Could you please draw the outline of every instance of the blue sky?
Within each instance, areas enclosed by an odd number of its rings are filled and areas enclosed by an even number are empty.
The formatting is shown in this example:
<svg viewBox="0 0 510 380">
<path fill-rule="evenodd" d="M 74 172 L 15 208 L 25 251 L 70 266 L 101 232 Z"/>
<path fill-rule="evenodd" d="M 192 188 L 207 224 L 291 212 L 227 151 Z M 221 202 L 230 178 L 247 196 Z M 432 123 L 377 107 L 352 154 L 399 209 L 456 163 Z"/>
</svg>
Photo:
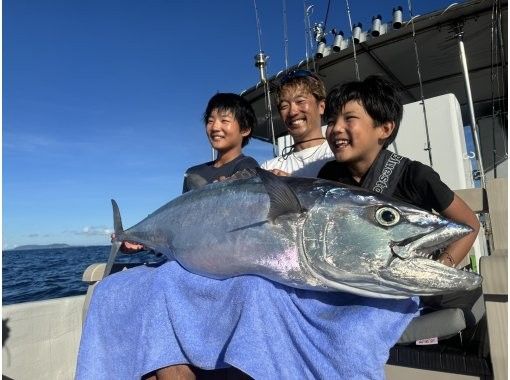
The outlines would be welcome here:
<svg viewBox="0 0 510 380">
<path fill-rule="evenodd" d="M 218 92 L 241 92 L 259 81 L 253 58 L 259 49 L 253 0 L 231 1 L 190 0 L 185 1 L 155 0 L 3 0 L 3 169 L 3 248 L 27 244 L 67 243 L 74 245 L 108 244 L 112 221 L 110 199 L 115 198 L 119 204 L 125 227 L 130 226 L 181 193 L 183 173 L 188 167 L 211 159 L 211 151 L 200 119 L 209 97 Z M 270 56 L 268 72 L 273 75 L 284 68 L 282 1 L 257 0 L 262 33 L 262 49 Z M 290 66 L 305 58 L 303 1 L 286 0 Z M 408 19 L 407 1 L 354 1 L 350 0 L 352 22 L 369 26 L 372 16 L 379 14 L 388 22 L 393 7 L 400 5 L 404 7 L 404 18 Z M 327 29 L 335 27 L 350 35 L 344 1 L 332 1 L 327 22 Z M 413 0 L 413 14 L 422 14 L 446 7 L 451 1 Z M 244 151 L 261 162 L 271 157 L 271 146 L 253 140 Z M 326 0 L 305 3 L 314 6 L 311 23 L 325 21 Z"/>
</svg>

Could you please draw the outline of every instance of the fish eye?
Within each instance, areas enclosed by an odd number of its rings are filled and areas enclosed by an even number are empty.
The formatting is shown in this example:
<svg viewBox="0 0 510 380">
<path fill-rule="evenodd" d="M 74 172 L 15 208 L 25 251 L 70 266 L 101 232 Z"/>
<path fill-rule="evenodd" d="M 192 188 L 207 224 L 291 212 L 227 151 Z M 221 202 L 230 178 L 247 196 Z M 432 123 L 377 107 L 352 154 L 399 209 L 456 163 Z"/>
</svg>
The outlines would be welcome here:
<svg viewBox="0 0 510 380">
<path fill-rule="evenodd" d="M 375 214 L 375 218 L 377 222 L 384 226 L 392 226 L 398 223 L 400 219 L 400 215 L 398 211 L 396 209 L 389 207 L 382 207 L 377 210 Z"/>
</svg>

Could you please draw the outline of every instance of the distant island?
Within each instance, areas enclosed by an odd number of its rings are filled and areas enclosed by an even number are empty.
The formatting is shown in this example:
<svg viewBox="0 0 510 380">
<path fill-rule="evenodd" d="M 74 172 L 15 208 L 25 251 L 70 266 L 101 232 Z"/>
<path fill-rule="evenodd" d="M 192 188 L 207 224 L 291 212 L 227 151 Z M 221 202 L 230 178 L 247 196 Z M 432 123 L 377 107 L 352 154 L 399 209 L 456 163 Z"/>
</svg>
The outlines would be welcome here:
<svg viewBox="0 0 510 380">
<path fill-rule="evenodd" d="M 44 249 L 55 249 L 66 248 L 71 247 L 71 245 L 65 244 L 48 244 L 46 245 L 24 245 L 16 247 L 12 249 L 7 249 L 10 250 L 25 250 Z"/>
</svg>

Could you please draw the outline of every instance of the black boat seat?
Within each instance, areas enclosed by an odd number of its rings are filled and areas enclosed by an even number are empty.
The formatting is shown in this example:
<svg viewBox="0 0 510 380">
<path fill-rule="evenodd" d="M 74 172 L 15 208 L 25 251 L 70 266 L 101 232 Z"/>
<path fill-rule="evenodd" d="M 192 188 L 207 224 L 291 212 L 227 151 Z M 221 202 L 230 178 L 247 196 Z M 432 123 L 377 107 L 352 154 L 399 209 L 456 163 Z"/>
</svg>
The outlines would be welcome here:
<svg viewBox="0 0 510 380">
<path fill-rule="evenodd" d="M 431 338 L 446 339 L 456 335 L 467 327 L 467 325 L 463 311 L 459 308 L 446 308 L 415 317 L 410 323 L 402 335 L 397 344 L 407 344 L 414 343 L 419 340 L 429 339 Z M 483 295 L 481 295 L 472 306 L 471 311 L 477 324 L 485 314 L 485 309 Z"/>
<path fill-rule="evenodd" d="M 431 338 L 446 339 L 455 335 L 464 330 L 467 326 L 463 311 L 459 308 L 446 308 L 421 315 L 413 319 L 404 332 L 397 344 L 407 344 L 414 343 L 419 340 L 427 339 Z M 475 213 L 482 214 L 488 212 L 488 206 L 487 195 L 484 189 L 478 188 L 457 190 L 454 192 L 465 201 Z M 482 294 L 473 304 L 471 311 L 477 324 L 485 314 L 485 306 Z M 485 234 L 482 227 L 479 233 L 479 238 L 483 238 Z"/>
</svg>

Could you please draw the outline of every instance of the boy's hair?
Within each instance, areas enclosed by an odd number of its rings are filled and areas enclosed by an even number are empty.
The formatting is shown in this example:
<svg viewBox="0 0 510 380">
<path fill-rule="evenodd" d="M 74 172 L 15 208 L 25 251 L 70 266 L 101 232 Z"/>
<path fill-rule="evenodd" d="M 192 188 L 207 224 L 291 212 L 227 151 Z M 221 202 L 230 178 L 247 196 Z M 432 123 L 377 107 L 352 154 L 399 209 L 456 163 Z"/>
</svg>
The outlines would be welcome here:
<svg viewBox="0 0 510 380">
<path fill-rule="evenodd" d="M 278 82 L 275 90 L 276 98 L 276 104 L 279 106 L 282 92 L 287 88 L 296 88 L 301 87 L 314 96 L 318 102 L 324 100 L 326 97 L 326 90 L 323 81 L 313 72 L 306 70 L 293 70 L 288 73 Z"/>
<path fill-rule="evenodd" d="M 204 124 L 207 124 L 209 118 L 214 109 L 218 112 L 230 112 L 238 123 L 241 131 L 249 130 L 250 132 L 248 135 L 243 137 L 242 143 L 242 147 L 247 145 L 257 124 L 257 119 L 254 111 L 249 102 L 239 95 L 232 93 L 218 93 L 210 98 L 203 116 L 203 120 Z"/>
<path fill-rule="evenodd" d="M 356 81 L 348 82 L 331 90 L 326 99 L 326 103 L 324 115 L 324 119 L 329 122 L 337 119 L 338 115 L 349 101 L 357 101 L 362 105 L 368 114 L 375 122 L 375 127 L 387 122 L 395 122 L 395 127 L 392 133 L 384 142 L 383 148 L 387 147 L 395 140 L 402 118 L 403 112 L 403 108 L 399 92 L 395 84 L 381 76 L 376 75 L 372 75 L 361 81 Z"/>
</svg>

